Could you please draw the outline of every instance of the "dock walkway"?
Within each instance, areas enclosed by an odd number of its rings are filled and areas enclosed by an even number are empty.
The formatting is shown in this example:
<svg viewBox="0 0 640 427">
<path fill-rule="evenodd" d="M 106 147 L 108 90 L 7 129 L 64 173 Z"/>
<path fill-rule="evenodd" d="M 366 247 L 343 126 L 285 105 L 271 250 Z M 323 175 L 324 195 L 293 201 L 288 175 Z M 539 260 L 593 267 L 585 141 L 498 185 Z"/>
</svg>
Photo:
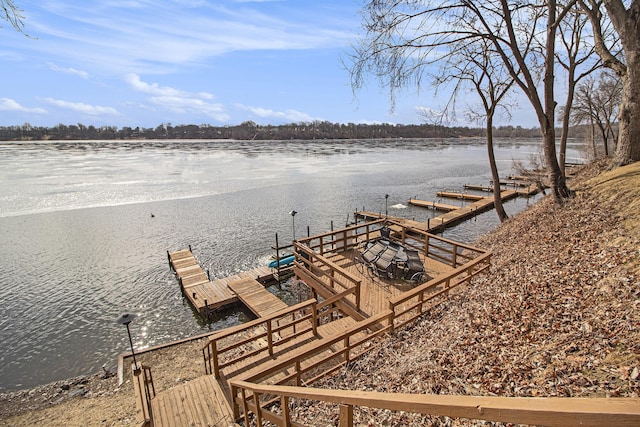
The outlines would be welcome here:
<svg viewBox="0 0 640 427">
<path fill-rule="evenodd" d="M 284 303 L 267 291 L 262 283 L 273 278 L 273 272 L 267 267 L 259 267 L 252 270 L 220 279 L 210 280 L 207 274 L 202 269 L 190 249 L 168 252 L 169 265 L 176 275 L 183 292 L 194 308 L 202 315 L 206 315 L 211 311 L 242 301 L 258 317 L 271 313 L 271 307 L 283 308 Z"/>
<path fill-rule="evenodd" d="M 410 227 L 431 232 L 438 232 L 471 218 L 476 215 L 491 209 L 494 207 L 494 200 L 493 196 L 483 196 L 464 193 L 442 192 L 438 192 L 438 197 L 442 197 L 467 200 L 471 200 L 475 202 L 457 208 L 437 217 L 431 218 L 424 222 L 394 217 L 393 220 L 400 223 L 404 226 Z M 385 215 L 369 212 L 359 211 L 354 214 L 358 217 L 367 220 L 385 218 Z M 501 196 L 503 201 L 509 200 L 518 196 L 518 192 L 514 190 L 503 190 Z M 426 207 L 426 205 L 431 205 L 433 202 L 410 199 L 413 205 Z"/>
<path fill-rule="evenodd" d="M 289 306 L 271 293 L 266 290 L 263 285 L 253 278 L 248 277 L 237 281 L 230 282 L 228 286 L 249 309 L 258 317 L 265 317 Z"/>
</svg>

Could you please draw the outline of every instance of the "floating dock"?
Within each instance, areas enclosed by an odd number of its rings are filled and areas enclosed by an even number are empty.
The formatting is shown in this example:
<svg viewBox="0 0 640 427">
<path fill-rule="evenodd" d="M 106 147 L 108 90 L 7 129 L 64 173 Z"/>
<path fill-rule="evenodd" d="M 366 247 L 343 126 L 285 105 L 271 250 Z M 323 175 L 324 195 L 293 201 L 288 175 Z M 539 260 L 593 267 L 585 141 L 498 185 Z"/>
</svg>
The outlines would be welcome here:
<svg viewBox="0 0 640 427">
<path fill-rule="evenodd" d="M 277 297 L 265 289 L 263 284 L 252 278 L 248 277 L 240 280 L 231 282 L 228 286 L 249 309 L 258 317 L 266 317 L 289 306 Z"/>
<path fill-rule="evenodd" d="M 409 204 L 420 207 L 434 209 L 432 210 L 443 211 L 448 212 L 456 210 L 460 208 L 460 206 L 456 206 L 442 203 L 428 201 L 424 201 L 416 199 L 409 199 L 408 202 Z"/>
<path fill-rule="evenodd" d="M 428 219 L 426 222 L 422 222 L 394 217 L 393 220 L 400 223 L 404 226 L 432 232 L 438 232 L 471 218 L 478 214 L 494 208 L 494 196 L 484 196 L 464 193 L 446 192 L 437 192 L 438 197 L 460 199 L 474 201 L 462 207 L 457 207 L 444 214 L 437 217 Z M 388 217 L 384 215 L 370 212 L 361 211 L 355 212 L 355 216 L 367 220 L 373 220 Z M 502 190 L 501 195 L 502 201 L 513 199 L 520 194 L 514 190 Z M 411 199 L 411 204 L 418 206 L 429 207 L 435 203 L 434 202 Z"/>
<path fill-rule="evenodd" d="M 271 308 L 280 309 L 287 305 L 265 289 L 265 284 L 277 280 L 273 271 L 267 267 L 261 267 L 221 279 L 211 280 L 201 267 L 190 249 L 186 249 L 173 252 L 167 252 L 170 266 L 175 273 L 183 292 L 189 301 L 202 317 L 207 317 L 210 312 L 242 301 L 256 316 L 261 317 L 271 313 Z"/>
</svg>

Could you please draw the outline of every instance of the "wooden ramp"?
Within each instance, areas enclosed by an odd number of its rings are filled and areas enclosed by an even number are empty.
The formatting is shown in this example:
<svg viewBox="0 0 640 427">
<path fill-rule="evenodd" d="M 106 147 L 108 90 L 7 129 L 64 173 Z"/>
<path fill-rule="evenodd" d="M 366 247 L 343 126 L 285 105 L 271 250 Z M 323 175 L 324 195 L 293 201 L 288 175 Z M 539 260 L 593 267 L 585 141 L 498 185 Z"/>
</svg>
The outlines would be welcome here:
<svg viewBox="0 0 640 427">
<path fill-rule="evenodd" d="M 251 277 L 247 277 L 234 281 L 228 283 L 228 286 L 249 309 L 258 317 L 265 317 L 289 306 L 265 289 L 261 283 Z"/>
<path fill-rule="evenodd" d="M 160 393 L 151 400 L 151 410 L 154 427 L 230 426 L 235 424 L 232 410 L 217 380 L 211 375 L 206 375 Z"/>
</svg>

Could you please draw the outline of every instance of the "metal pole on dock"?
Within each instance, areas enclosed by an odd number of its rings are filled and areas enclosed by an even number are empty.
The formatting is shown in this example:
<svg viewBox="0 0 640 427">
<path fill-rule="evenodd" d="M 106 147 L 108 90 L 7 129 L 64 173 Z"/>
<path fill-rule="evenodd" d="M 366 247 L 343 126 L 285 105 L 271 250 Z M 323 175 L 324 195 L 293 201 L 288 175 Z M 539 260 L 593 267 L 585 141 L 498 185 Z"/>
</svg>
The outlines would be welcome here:
<svg viewBox="0 0 640 427">
<path fill-rule="evenodd" d="M 385 194 L 385 216 L 388 216 L 388 202 L 389 194 Z"/>
<path fill-rule="evenodd" d="M 280 262 L 279 248 L 278 235 L 276 232 L 275 236 L 276 242 L 276 261 L 277 275 L 277 279 L 279 285 L 280 283 Z"/>
<path fill-rule="evenodd" d="M 295 215 L 298 213 L 294 210 L 293 209 L 290 213 L 290 214 L 292 217 L 292 231 L 293 241 L 295 241 L 296 240 L 295 235 Z"/>
</svg>

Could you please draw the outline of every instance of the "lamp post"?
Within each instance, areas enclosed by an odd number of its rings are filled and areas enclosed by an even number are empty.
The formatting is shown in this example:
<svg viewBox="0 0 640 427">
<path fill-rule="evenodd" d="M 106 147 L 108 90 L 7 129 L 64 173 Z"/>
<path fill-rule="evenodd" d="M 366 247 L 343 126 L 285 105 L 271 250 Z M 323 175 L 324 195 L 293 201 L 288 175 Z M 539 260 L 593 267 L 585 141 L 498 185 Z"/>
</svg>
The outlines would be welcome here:
<svg viewBox="0 0 640 427">
<path fill-rule="evenodd" d="M 389 194 L 385 194 L 385 216 L 388 216 L 388 202 Z"/>
<path fill-rule="evenodd" d="M 138 317 L 138 315 L 134 313 L 123 313 L 116 321 L 116 323 L 125 325 L 127 329 L 127 332 L 130 344 L 131 352 L 133 357 L 134 365 L 134 372 L 137 372 L 139 370 L 137 362 L 135 356 L 132 340 L 130 332 L 129 325 L 134 319 Z"/>
<path fill-rule="evenodd" d="M 292 229 L 293 241 L 295 241 L 296 240 L 295 235 L 295 215 L 298 213 L 294 210 L 293 209 L 290 213 L 290 214 L 292 217 Z"/>
</svg>

